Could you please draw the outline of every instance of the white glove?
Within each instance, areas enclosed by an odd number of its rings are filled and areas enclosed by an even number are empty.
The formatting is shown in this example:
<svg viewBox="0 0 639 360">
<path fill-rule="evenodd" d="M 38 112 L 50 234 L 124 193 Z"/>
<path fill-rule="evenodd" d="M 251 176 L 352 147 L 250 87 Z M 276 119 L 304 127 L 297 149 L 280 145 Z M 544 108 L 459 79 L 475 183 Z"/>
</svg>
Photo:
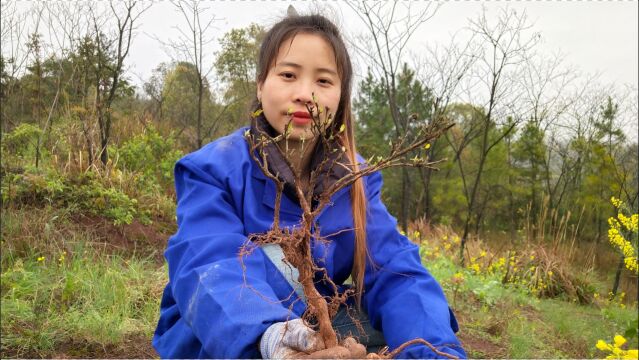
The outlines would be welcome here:
<svg viewBox="0 0 639 360">
<path fill-rule="evenodd" d="M 299 357 L 300 352 L 309 353 L 324 349 L 324 343 L 319 333 L 311 329 L 305 325 L 302 319 L 296 319 L 286 322 L 279 322 L 272 325 L 265 331 L 260 342 L 260 351 L 264 359 L 287 359 Z"/>
</svg>

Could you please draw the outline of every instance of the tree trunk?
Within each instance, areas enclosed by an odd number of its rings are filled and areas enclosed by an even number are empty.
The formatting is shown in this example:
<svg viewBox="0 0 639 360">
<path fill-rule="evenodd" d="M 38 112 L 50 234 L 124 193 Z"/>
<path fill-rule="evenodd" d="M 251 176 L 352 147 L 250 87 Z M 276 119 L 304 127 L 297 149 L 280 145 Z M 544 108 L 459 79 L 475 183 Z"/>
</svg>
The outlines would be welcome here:
<svg viewBox="0 0 639 360">
<path fill-rule="evenodd" d="M 432 169 L 426 167 L 423 174 L 424 198 L 424 215 L 425 219 L 429 221 L 432 217 L 432 195 L 430 191 L 430 184 L 432 172 Z"/>
<path fill-rule="evenodd" d="M 461 266 L 463 267 L 465 262 L 464 253 L 465 246 L 467 242 L 467 240 L 469 233 L 471 221 L 472 212 L 469 211 L 468 214 L 466 221 L 465 220 L 464 231 L 461 240 L 459 257 Z"/>
<path fill-rule="evenodd" d="M 615 297 L 617 293 L 621 275 L 624 265 L 624 260 L 625 258 L 623 254 L 622 254 L 620 258 L 616 272 L 612 290 L 612 296 Z"/>
<path fill-rule="evenodd" d="M 409 195 L 408 172 L 404 166 L 402 169 L 402 187 L 401 214 L 401 226 L 404 233 L 408 234 L 408 226 L 407 228 L 408 218 Z"/>
<path fill-rule="evenodd" d="M 202 123 L 201 119 L 202 115 L 202 108 L 203 86 L 203 81 L 201 76 L 198 71 L 199 81 L 198 96 L 197 129 L 197 149 L 201 148 L 203 143 L 202 138 Z"/>
</svg>

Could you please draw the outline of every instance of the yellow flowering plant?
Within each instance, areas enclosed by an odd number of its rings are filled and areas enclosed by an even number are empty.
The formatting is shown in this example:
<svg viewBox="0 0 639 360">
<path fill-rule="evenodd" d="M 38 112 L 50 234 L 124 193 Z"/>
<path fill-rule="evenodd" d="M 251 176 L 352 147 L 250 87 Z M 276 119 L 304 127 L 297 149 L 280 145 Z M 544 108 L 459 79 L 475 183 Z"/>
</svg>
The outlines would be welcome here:
<svg viewBox="0 0 639 360">
<path fill-rule="evenodd" d="M 599 350 L 607 353 L 606 359 L 637 359 L 639 354 L 637 349 L 624 349 L 624 345 L 627 343 L 627 339 L 622 336 L 617 334 L 615 335 L 612 343 L 610 344 L 603 340 L 598 340 L 596 347 Z"/>
<path fill-rule="evenodd" d="M 608 237 L 611 244 L 623 254 L 626 268 L 634 273 L 639 275 L 638 258 L 638 226 L 639 214 L 635 213 L 628 216 L 623 212 L 629 212 L 628 207 L 619 199 L 612 197 L 611 202 L 617 210 L 617 216 L 608 218 L 609 229 L 608 232 Z"/>
</svg>

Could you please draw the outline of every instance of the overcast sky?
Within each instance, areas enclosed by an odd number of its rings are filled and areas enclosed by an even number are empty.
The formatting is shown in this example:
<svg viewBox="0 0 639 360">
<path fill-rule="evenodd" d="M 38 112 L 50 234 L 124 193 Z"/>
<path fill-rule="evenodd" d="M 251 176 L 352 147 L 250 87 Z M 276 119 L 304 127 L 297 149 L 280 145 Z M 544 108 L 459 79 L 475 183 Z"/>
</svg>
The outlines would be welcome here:
<svg viewBox="0 0 639 360">
<path fill-rule="evenodd" d="M 436 15 L 421 27 L 415 36 L 413 44 L 415 50 L 437 43 L 444 44 L 450 40 L 452 34 L 468 25 L 468 18 L 475 18 L 486 6 L 488 18 L 497 16 L 500 8 L 509 7 L 518 10 L 525 10 L 536 31 L 541 32 L 542 40 L 538 50 L 549 54 L 559 51 L 565 55 L 566 63 L 586 73 L 601 73 L 601 81 L 622 84 L 629 84 L 637 88 L 639 63 L 638 56 L 638 1 L 500 1 L 481 2 L 475 1 L 448 1 L 441 3 Z M 130 55 L 129 62 L 131 73 L 146 79 L 154 67 L 169 58 L 152 36 L 164 39 L 178 38 L 174 27 L 183 25 L 181 17 L 167 0 L 153 5 L 142 17 L 138 35 Z M 259 1 L 206 1 L 202 4 L 209 8 L 209 12 L 219 19 L 209 36 L 217 40 L 230 29 L 244 27 L 254 22 L 268 27 L 284 15 L 289 4 L 293 4 L 301 14 L 317 6 L 312 1 L 283 1 L 263 0 Z M 349 7 L 339 1 L 318 2 L 323 5 L 331 7 L 346 35 L 351 36 L 364 31 L 362 23 Z M 215 40 L 210 47 L 211 52 L 219 49 Z"/>
<path fill-rule="evenodd" d="M 639 37 L 639 1 L 467 1 L 445 1 L 431 4 L 431 9 L 439 4 L 437 13 L 417 30 L 411 42 L 410 50 L 424 57 L 426 48 L 437 44 L 445 46 L 451 42 L 452 35 L 461 31 L 486 8 L 489 23 L 494 23 L 502 8 L 508 7 L 520 13 L 525 11 L 534 31 L 541 33 L 541 42 L 536 46 L 539 52 L 550 55 L 558 52 L 563 55 L 565 65 L 585 75 L 599 74 L 599 84 L 604 85 L 612 84 L 622 92 L 630 87 L 634 93 L 631 97 L 637 100 Z M 213 40 L 205 49 L 208 63 L 213 64 L 213 54 L 219 49 L 218 40 L 231 29 L 245 27 L 252 23 L 257 23 L 267 28 L 283 17 L 291 3 L 301 15 L 321 7 L 338 25 L 347 39 L 354 40 L 355 36 L 365 32 L 363 23 L 350 7 L 341 1 L 223 0 L 212 1 L 202 1 L 201 6 L 208 8 L 207 14 L 216 18 L 207 37 Z M 152 70 L 162 62 L 171 61 L 157 39 L 170 40 L 179 38 L 177 27 L 186 28 L 183 17 L 169 1 L 156 1 L 140 18 L 137 25 L 137 31 L 129 57 L 126 61 L 127 75 L 137 86 L 150 78 Z M 626 134 L 637 140 L 637 126 L 636 106 L 629 109 L 636 115 L 630 117 L 630 124 L 626 123 Z M 355 59 L 356 81 L 366 68 L 366 63 L 362 64 Z M 24 10 L 32 6 L 31 1 L 17 1 L 18 8 Z M 414 9 L 427 7 L 429 3 L 422 1 L 412 1 Z M 404 60 L 411 64 L 409 57 Z"/>
</svg>

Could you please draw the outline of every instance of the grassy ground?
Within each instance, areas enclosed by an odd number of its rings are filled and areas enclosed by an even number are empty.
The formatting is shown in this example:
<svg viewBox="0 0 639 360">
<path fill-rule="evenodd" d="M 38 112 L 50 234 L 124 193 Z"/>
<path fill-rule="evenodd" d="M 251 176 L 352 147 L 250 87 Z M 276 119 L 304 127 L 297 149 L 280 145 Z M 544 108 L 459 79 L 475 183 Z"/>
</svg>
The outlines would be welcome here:
<svg viewBox="0 0 639 360">
<path fill-rule="evenodd" d="M 576 302 L 554 299 L 539 299 L 530 295 L 526 290 L 516 287 L 503 285 L 497 277 L 473 274 L 473 272 L 459 267 L 446 258 L 442 257 L 426 264 L 435 277 L 442 283 L 449 301 L 454 309 L 461 327 L 459 335 L 471 358 L 599 358 L 605 355 L 594 347 L 599 339 L 610 341 L 615 334 L 623 334 L 637 316 L 636 308 L 615 302 L 602 301 L 588 305 L 582 305 Z M 461 284 L 455 279 L 457 275 L 462 274 L 464 280 Z"/>
<path fill-rule="evenodd" d="M 149 358 L 157 356 L 150 343 L 157 319 L 160 298 L 166 279 L 166 267 L 163 263 L 161 253 L 167 238 L 174 230 L 174 224 L 157 221 L 147 225 L 136 223 L 116 226 L 100 218 L 80 216 L 65 210 L 26 207 L 2 209 L 2 260 L 1 293 L 2 299 L 1 358 L 47 357 Z M 637 318 L 637 305 L 632 299 L 609 301 L 602 295 L 598 295 L 587 305 L 569 297 L 541 298 L 532 295 L 530 288 L 517 283 L 502 284 L 503 274 L 480 271 L 469 266 L 462 268 L 451 260 L 454 249 L 444 249 L 443 243 L 423 242 L 424 264 L 441 283 L 462 327 L 459 336 L 471 358 L 594 358 L 606 355 L 595 348 L 596 340 L 603 339 L 610 342 L 615 334 L 622 334 Z M 601 279 L 593 279 L 595 294 L 606 294 L 609 274 L 601 274 Z M 441 253 L 433 253 L 435 247 L 441 247 Z M 636 344 L 636 338 L 629 340 Z"/>
<path fill-rule="evenodd" d="M 1 295 L 2 299 L 2 323 L 1 358 L 103 357 L 157 357 L 149 343 L 156 324 L 161 294 L 166 281 L 166 267 L 158 260 L 157 251 L 144 242 L 135 225 L 114 231 L 110 222 L 77 217 L 50 209 L 21 209 L 3 210 Z M 90 221 L 93 227 L 84 226 Z"/>
</svg>

